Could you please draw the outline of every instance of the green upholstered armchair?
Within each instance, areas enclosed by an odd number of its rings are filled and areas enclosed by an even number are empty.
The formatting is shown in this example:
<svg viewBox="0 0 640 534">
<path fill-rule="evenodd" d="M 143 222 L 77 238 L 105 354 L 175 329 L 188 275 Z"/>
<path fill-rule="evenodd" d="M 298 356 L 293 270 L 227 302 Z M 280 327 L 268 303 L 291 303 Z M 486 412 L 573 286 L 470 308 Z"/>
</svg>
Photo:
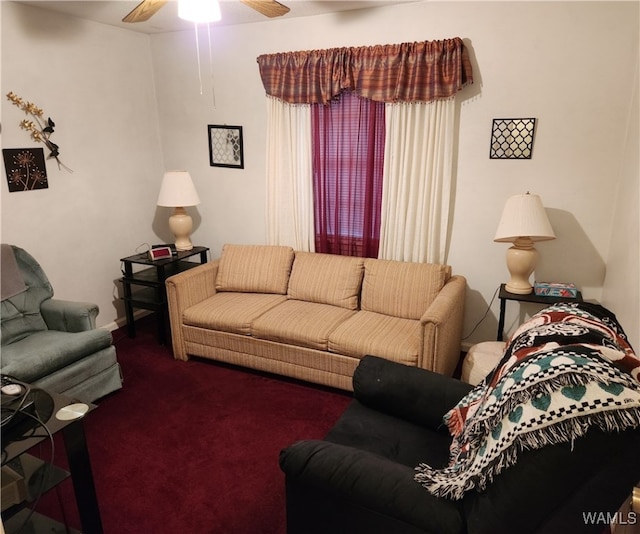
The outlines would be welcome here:
<svg viewBox="0 0 640 534">
<path fill-rule="evenodd" d="M 103 329 L 97 329 L 95 321 L 99 311 L 96 304 L 66 301 L 53 298 L 53 289 L 41 267 L 32 256 L 22 249 L 11 245 L 2 245 L 0 259 L 2 263 L 2 297 L 0 309 L 1 329 L 1 339 L 0 368 L 2 373 L 39 387 L 63 394 L 85 402 L 91 402 L 122 387 L 122 378 L 110 331 Z"/>
</svg>

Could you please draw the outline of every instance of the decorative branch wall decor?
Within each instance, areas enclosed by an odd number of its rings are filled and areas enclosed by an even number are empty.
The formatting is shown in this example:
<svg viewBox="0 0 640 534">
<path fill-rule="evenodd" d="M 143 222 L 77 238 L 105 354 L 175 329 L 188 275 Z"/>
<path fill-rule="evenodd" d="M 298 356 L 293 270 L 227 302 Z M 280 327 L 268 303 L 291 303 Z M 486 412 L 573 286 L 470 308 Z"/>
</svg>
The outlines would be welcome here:
<svg viewBox="0 0 640 534">
<path fill-rule="evenodd" d="M 31 137 L 34 141 L 44 143 L 50 151 L 48 158 L 55 158 L 59 168 L 63 168 L 69 172 L 74 172 L 61 162 L 59 158 L 59 146 L 51 141 L 50 138 L 54 131 L 55 124 L 49 116 L 45 122 L 44 117 L 43 110 L 31 102 L 25 101 L 11 91 L 6 96 L 11 102 L 33 118 L 33 120 L 23 120 L 20 124 L 21 128 L 31 133 Z"/>
<path fill-rule="evenodd" d="M 208 125 L 210 166 L 237 168 L 244 169 L 242 126 L 212 125 Z"/>
<path fill-rule="evenodd" d="M 44 151 L 42 148 L 24 148 L 22 149 L 3 149 L 3 155 L 9 190 L 11 192 L 24 191 L 48 188 Z"/>
<path fill-rule="evenodd" d="M 520 119 L 493 119 L 490 153 L 490 159 L 531 159 L 536 122 L 536 118 L 524 118 Z"/>
</svg>

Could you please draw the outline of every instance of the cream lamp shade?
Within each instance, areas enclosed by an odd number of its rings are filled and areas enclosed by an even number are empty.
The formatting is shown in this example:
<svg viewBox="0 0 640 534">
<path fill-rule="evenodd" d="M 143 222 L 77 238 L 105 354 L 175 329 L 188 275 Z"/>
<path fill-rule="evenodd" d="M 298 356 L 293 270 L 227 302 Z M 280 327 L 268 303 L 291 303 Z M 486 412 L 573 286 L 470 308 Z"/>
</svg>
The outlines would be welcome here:
<svg viewBox="0 0 640 534">
<path fill-rule="evenodd" d="M 534 246 L 534 242 L 555 239 L 555 235 L 539 196 L 528 193 L 510 197 L 506 203 L 494 238 L 495 242 L 512 242 L 513 246 L 507 250 L 507 266 L 511 277 L 505 288 L 509 292 L 517 294 L 528 294 L 532 292 L 533 288 L 529 282 L 529 278 L 535 268 L 538 258 L 538 253 Z"/>
<path fill-rule="evenodd" d="M 157 206 L 170 207 L 175 207 L 174 212 L 169 219 L 169 226 L 171 230 L 176 238 L 175 244 L 176 250 L 181 251 L 191 250 L 193 246 L 190 240 L 190 235 L 192 228 L 192 218 L 186 212 L 185 207 L 194 206 L 200 204 L 200 200 L 190 175 L 188 171 L 167 171 L 164 175 L 157 202 Z"/>
</svg>

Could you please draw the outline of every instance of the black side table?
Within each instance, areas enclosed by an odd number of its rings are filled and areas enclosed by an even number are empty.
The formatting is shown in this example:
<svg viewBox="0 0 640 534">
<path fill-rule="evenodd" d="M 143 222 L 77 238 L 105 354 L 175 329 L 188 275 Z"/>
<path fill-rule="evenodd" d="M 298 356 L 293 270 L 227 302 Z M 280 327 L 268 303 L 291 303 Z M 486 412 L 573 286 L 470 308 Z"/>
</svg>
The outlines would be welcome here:
<svg viewBox="0 0 640 534">
<path fill-rule="evenodd" d="M 501 284 L 499 293 L 500 305 L 500 312 L 497 335 L 497 341 L 503 341 L 503 334 L 505 318 L 506 302 L 508 300 L 538 304 L 549 305 L 561 302 L 579 302 L 583 301 L 581 292 L 579 290 L 575 298 L 535 295 L 534 292 L 524 295 L 512 293 L 506 290 L 506 284 Z"/>
<path fill-rule="evenodd" d="M 68 471 L 60 466 L 52 464 L 36 456 L 29 454 L 30 449 L 37 451 L 37 445 L 47 438 L 47 434 L 35 423 L 36 418 L 26 418 L 9 429 L 3 428 L 2 451 L 2 465 L 15 466 L 16 462 L 25 479 L 27 487 L 27 501 L 15 504 L 2 512 L 2 520 L 7 534 L 18 532 L 78 532 L 73 529 L 69 529 L 55 521 L 36 512 L 32 514 L 29 510 L 40 494 L 52 489 L 70 476 L 72 481 L 83 533 L 102 534 L 103 529 L 83 422 L 84 416 L 65 418 L 56 415 L 60 409 L 75 403 L 73 399 L 60 394 L 52 393 L 36 388 L 32 388 L 28 398 L 33 402 L 35 413 L 51 436 L 61 431 L 68 464 Z M 87 414 L 96 409 L 96 405 L 88 404 Z"/>
<path fill-rule="evenodd" d="M 134 308 L 150 310 L 156 312 L 158 344 L 166 344 L 166 324 L 168 316 L 168 307 L 166 295 L 165 280 L 169 277 L 207 262 L 207 253 L 210 248 L 198 246 L 188 251 L 179 251 L 170 258 L 158 260 L 150 260 L 146 252 L 127 257 L 120 260 L 124 265 L 124 276 L 121 280 L 123 285 L 126 320 L 129 337 L 136 337 L 133 313 Z M 134 272 L 134 265 L 141 265 L 147 267 Z M 199 255 L 199 263 L 188 260 Z M 134 286 L 141 288 L 133 291 Z"/>
</svg>

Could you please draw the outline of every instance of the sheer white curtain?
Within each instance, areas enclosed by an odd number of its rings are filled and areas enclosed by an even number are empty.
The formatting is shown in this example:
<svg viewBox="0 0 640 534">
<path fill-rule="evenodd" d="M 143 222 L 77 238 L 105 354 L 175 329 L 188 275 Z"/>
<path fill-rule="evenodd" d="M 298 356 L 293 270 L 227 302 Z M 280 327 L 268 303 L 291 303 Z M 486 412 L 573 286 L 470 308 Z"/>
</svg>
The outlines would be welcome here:
<svg viewBox="0 0 640 534">
<path fill-rule="evenodd" d="M 266 171 L 267 205 L 266 209 L 267 223 L 267 243 L 274 245 L 286 245 L 300 251 L 315 251 L 313 189 L 311 151 L 311 117 L 309 105 L 292 105 L 271 97 L 267 97 L 267 142 Z"/>
<path fill-rule="evenodd" d="M 386 136 L 379 258 L 403 261 L 446 263 L 446 242 L 449 229 L 449 212 L 453 161 L 455 99 L 451 98 L 427 103 L 386 104 Z M 287 104 L 277 98 L 267 97 L 267 243 L 292 246 L 295 250 L 315 251 L 313 189 L 311 152 L 312 142 L 310 106 Z"/>
<path fill-rule="evenodd" d="M 379 257 L 383 259 L 420 262 L 446 263 L 446 243 L 448 228 L 453 158 L 455 99 L 451 98 L 428 103 L 401 104 L 386 104 L 386 138 Z"/>
</svg>

